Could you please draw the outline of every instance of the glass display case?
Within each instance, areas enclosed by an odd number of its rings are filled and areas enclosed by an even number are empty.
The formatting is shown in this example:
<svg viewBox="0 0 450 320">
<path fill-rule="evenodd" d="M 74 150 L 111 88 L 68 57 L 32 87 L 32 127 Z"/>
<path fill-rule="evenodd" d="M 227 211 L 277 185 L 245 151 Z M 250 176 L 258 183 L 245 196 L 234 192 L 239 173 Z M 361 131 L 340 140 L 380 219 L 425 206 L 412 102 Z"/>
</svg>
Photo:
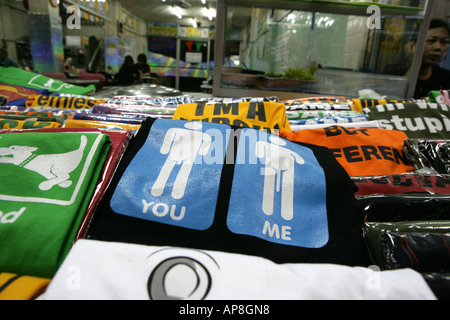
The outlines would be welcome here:
<svg viewBox="0 0 450 320">
<path fill-rule="evenodd" d="M 399 0 L 359 1 L 329 1 L 283 0 L 279 1 L 251 0 L 217 0 L 217 9 L 215 63 L 213 81 L 213 95 L 226 97 L 247 96 L 277 96 L 285 99 L 317 95 L 328 95 L 352 97 L 360 97 L 362 89 L 370 89 L 379 95 L 394 99 L 402 99 L 412 97 L 417 77 L 426 34 L 434 4 L 434 0 Z M 415 53 L 408 55 L 403 48 L 412 39 L 417 42 Z M 237 46 L 240 50 L 228 50 Z"/>
</svg>

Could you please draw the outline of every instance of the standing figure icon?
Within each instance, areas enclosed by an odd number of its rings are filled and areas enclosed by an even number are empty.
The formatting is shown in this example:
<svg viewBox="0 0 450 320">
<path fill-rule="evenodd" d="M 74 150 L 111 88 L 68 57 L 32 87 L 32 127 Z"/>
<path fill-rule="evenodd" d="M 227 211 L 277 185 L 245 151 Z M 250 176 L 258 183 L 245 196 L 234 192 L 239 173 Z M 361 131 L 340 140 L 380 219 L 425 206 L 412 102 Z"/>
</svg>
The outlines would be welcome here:
<svg viewBox="0 0 450 320">
<path fill-rule="evenodd" d="M 120 214 L 151 221 L 194 230 L 206 230 L 211 226 L 214 220 L 224 162 L 211 162 L 211 154 L 225 154 L 228 145 L 222 142 L 227 136 L 230 127 L 222 124 L 180 120 L 156 119 L 150 123 L 150 129 L 143 145 L 139 147 L 123 174 L 111 199 L 111 209 Z M 197 200 L 201 194 L 201 201 Z"/>
<path fill-rule="evenodd" d="M 181 199 L 184 195 L 187 183 L 195 160 L 198 154 L 203 156 L 208 153 L 212 140 L 211 136 L 206 133 L 201 132 L 202 124 L 199 122 L 188 122 L 183 126 L 187 129 L 179 128 L 172 128 L 167 131 L 159 153 L 167 156 L 166 160 L 156 180 L 151 189 L 151 194 L 156 197 L 163 194 L 166 184 L 176 164 L 181 166 L 174 182 L 172 192 L 173 199 Z"/>
</svg>

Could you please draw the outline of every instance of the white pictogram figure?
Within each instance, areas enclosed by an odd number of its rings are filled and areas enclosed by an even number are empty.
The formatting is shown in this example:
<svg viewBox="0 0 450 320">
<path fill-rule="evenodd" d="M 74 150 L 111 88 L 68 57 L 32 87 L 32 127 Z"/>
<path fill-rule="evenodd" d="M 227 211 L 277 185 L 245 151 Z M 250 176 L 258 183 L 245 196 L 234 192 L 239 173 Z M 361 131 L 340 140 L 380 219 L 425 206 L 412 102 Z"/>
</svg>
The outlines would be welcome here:
<svg viewBox="0 0 450 320">
<path fill-rule="evenodd" d="M 262 210 L 267 215 L 272 215 L 275 192 L 281 192 L 281 216 L 286 220 L 291 220 L 293 216 L 294 174 L 295 167 L 295 163 L 304 164 L 304 159 L 292 150 L 284 148 L 287 142 L 276 136 L 269 136 L 270 142 L 260 141 L 256 143 L 255 155 L 259 158 L 265 158 L 264 179 L 264 184 Z"/>
<path fill-rule="evenodd" d="M 35 172 L 46 178 L 47 180 L 39 184 L 39 189 L 45 191 L 50 190 L 53 186 L 58 185 L 63 188 L 67 188 L 71 186 L 72 182 L 69 174 L 78 167 L 83 157 L 83 153 L 87 143 L 87 137 L 83 135 L 78 149 L 70 152 L 59 154 L 47 154 L 37 155 L 33 153 L 39 148 L 27 146 L 12 146 L 4 148 L 0 148 L 0 164 L 5 163 L 12 164 Z"/>
<path fill-rule="evenodd" d="M 48 88 L 52 88 L 53 83 L 55 82 L 54 80 L 50 78 L 44 85 L 44 86 Z"/>
<path fill-rule="evenodd" d="M 28 85 L 30 85 L 34 87 L 39 87 L 45 89 L 51 89 L 55 91 L 59 91 L 63 88 L 69 89 L 73 87 L 74 87 L 74 85 L 67 83 L 62 82 L 58 82 L 53 79 L 40 75 L 37 75 L 28 81 Z"/>
<path fill-rule="evenodd" d="M 181 165 L 173 186 L 172 195 L 173 199 L 179 199 L 183 197 L 188 179 L 197 154 L 202 155 L 206 155 L 210 147 L 212 141 L 211 136 L 198 130 L 202 128 L 202 124 L 198 122 L 188 122 L 183 126 L 187 129 L 177 128 L 172 128 L 167 131 L 160 152 L 162 154 L 168 154 L 167 158 L 151 190 L 152 196 L 160 196 L 163 192 L 167 181 L 173 169 L 176 164 Z"/>
</svg>

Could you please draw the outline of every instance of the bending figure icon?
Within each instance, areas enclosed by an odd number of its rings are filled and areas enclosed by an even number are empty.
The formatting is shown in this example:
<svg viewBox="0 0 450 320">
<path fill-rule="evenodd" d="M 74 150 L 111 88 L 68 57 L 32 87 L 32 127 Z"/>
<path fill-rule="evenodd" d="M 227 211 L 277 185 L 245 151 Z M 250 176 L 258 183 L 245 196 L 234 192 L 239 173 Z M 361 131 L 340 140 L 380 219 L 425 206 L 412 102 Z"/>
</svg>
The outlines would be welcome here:
<svg viewBox="0 0 450 320">
<path fill-rule="evenodd" d="M 262 210 L 267 215 L 273 215 L 274 200 L 275 192 L 281 192 L 281 215 L 284 220 L 291 220 L 293 216 L 294 186 L 294 177 L 295 163 L 302 164 L 306 163 L 300 155 L 293 151 L 283 147 L 287 142 L 276 136 L 269 137 L 270 142 L 262 141 L 258 141 L 256 145 L 255 152 L 256 157 L 261 158 L 265 157 L 264 180 Z"/>
</svg>

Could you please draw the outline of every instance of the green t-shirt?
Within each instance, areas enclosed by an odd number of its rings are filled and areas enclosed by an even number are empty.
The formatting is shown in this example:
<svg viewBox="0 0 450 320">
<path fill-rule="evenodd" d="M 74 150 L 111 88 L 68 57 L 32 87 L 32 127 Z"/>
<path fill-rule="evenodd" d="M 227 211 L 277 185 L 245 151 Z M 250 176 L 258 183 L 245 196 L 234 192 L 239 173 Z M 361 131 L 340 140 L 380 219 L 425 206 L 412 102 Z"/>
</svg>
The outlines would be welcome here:
<svg viewBox="0 0 450 320">
<path fill-rule="evenodd" d="M 42 277 L 51 278 L 68 252 L 71 246 L 95 187 L 111 143 L 109 136 L 100 133 L 44 132 L 0 133 L 0 272 L 5 272 Z"/>
<path fill-rule="evenodd" d="M 47 89 L 51 93 L 62 93 L 84 95 L 95 91 L 95 85 L 90 85 L 85 87 L 77 86 L 55 79 L 49 78 L 43 75 L 12 67 L 4 67 L 0 66 L 0 83 L 19 86 L 36 89 Z"/>
<path fill-rule="evenodd" d="M 377 120 L 380 128 L 402 131 L 410 138 L 446 139 L 450 139 L 450 105 L 440 104 L 438 103 L 411 102 L 407 103 L 396 103 L 374 106 L 363 110 L 368 116 L 369 120 Z"/>
</svg>

